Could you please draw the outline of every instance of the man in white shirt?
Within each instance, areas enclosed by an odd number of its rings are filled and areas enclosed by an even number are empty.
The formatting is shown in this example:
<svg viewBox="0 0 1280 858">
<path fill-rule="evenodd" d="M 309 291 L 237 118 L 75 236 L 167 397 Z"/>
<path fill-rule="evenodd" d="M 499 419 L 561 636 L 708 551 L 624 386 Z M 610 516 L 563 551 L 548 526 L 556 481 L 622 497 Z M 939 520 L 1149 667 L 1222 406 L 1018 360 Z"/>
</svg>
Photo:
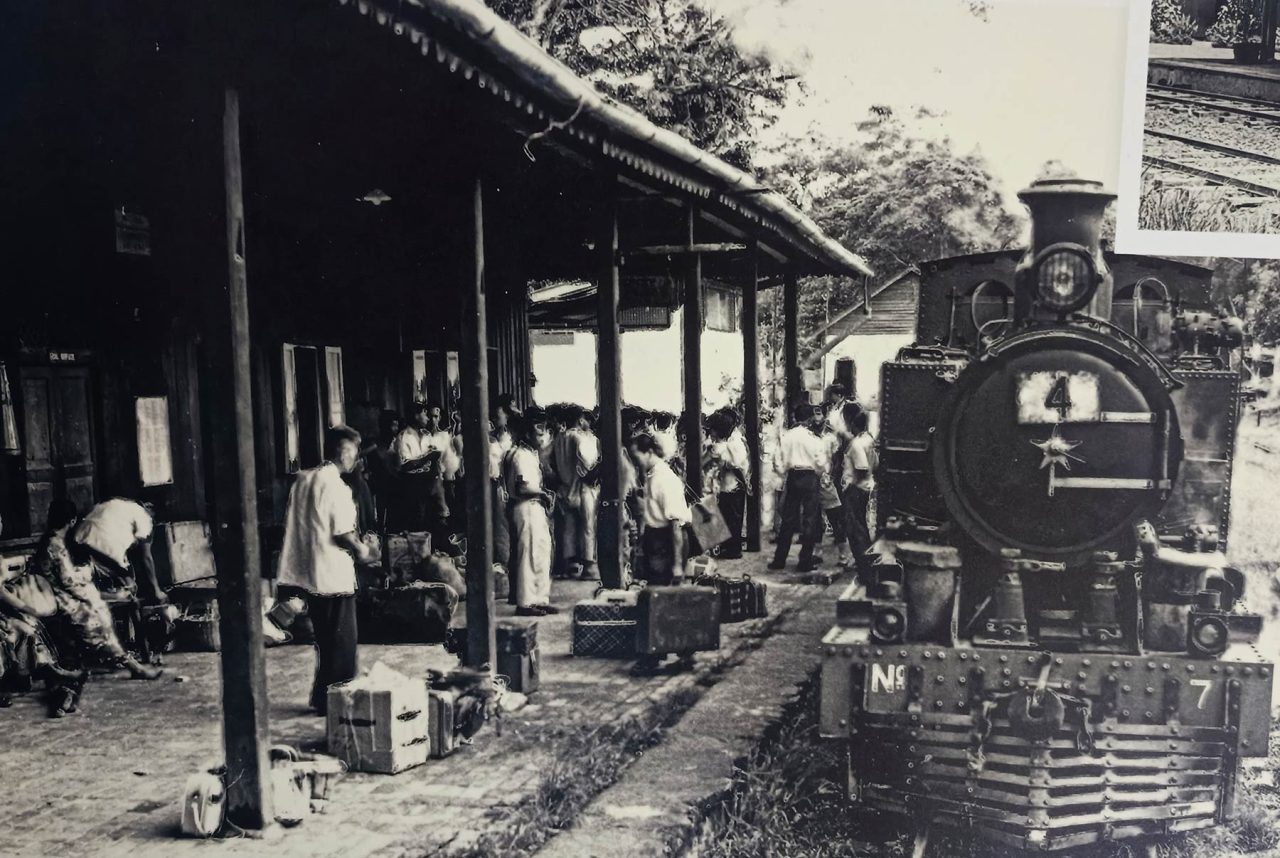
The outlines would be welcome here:
<svg viewBox="0 0 1280 858">
<path fill-rule="evenodd" d="M 710 479 L 710 484 L 731 536 L 720 545 L 718 556 L 723 559 L 739 559 L 742 555 L 742 527 L 745 510 L 745 499 L 749 490 L 750 461 L 744 439 L 736 429 L 732 413 L 725 410 L 714 412 L 706 421 L 706 430 L 710 443 L 704 467 Z"/>
<path fill-rule="evenodd" d="M 544 489 L 542 465 L 538 451 L 540 437 L 545 429 L 545 417 L 538 409 L 530 409 L 518 421 L 516 432 L 518 443 L 503 459 L 503 482 L 508 501 L 510 552 L 510 579 L 517 603 L 516 614 L 522 616 L 540 616 L 559 612 L 550 603 L 552 554 L 553 546 L 547 509 L 553 495 Z"/>
<path fill-rule="evenodd" d="M 691 522 L 692 514 L 685 493 L 685 485 L 663 458 L 659 444 L 649 435 L 639 434 L 630 441 L 630 451 L 644 482 L 644 494 L 640 504 L 643 527 L 640 546 L 641 560 L 638 575 L 652 585 L 669 585 L 682 573 L 684 557 L 684 540 L 683 527 Z"/>
<path fill-rule="evenodd" d="M 807 403 L 801 403 L 793 409 L 793 426 L 782 437 L 775 468 L 785 476 L 785 492 L 774 558 L 768 568 L 778 570 L 784 568 L 793 537 L 798 535 L 801 548 L 798 560 L 798 571 L 811 571 L 817 568 L 813 549 L 823 533 L 819 486 L 820 475 L 830 462 L 828 441 L 821 436 L 824 416 Z"/>
<path fill-rule="evenodd" d="M 869 415 L 852 403 L 846 403 L 844 419 L 848 427 L 847 435 L 850 436 L 841 467 L 841 483 L 843 502 L 847 517 L 847 530 L 860 580 L 869 584 L 873 559 L 867 553 L 872 543 L 868 520 L 868 510 L 874 486 L 874 472 L 877 466 L 877 456 L 874 437 L 869 433 Z"/>
<path fill-rule="evenodd" d="M 397 436 L 394 448 L 398 461 L 401 486 L 399 509 L 393 509 L 387 525 L 389 531 L 431 532 L 433 548 L 449 551 L 448 529 L 445 525 L 449 512 L 444 493 L 443 476 L 443 459 L 450 447 L 450 436 L 440 428 L 441 410 L 439 406 L 420 403 L 415 406 L 412 425 L 407 427 Z"/>
<path fill-rule="evenodd" d="M 845 405 L 853 400 L 848 399 L 849 392 L 843 384 L 837 382 L 828 386 L 826 390 L 826 401 L 827 425 L 835 432 L 839 433 L 847 430 L 843 416 L 843 410 Z"/>
<path fill-rule="evenodd" d="M 356 506 L 350 489 L 341 477 L 354 469 L 359 450 L 360 434 L 345 426 L 335 426 L 326 432 L 325 463 L 299 472 L 291 489 L 285 519 L 285 534 L 279 564 L 278 585 L 300 589 L 307 594 L 316 647 L 316 672 L 309 705 L 320 714 L 326 713 L 328 686 L 356 678 L 358 671 L 355 562 L 374 563 L 380 558 L 360 537 L 356 525 Z"/>
<path fill-rule="evenodd" d="M 166 599 L 158 583 L 151 548 L 153 521 L 149 507 L 134 501 L 122 498 L 112 498 L 96 505 L 76 526 L 70 540 L 69 549 L 86 551 L 95 564 L 95 568 L 107 578 L 130 589 L 137 587 L 142 602 L 146 604 L 163 603 Z"/>
</svg>

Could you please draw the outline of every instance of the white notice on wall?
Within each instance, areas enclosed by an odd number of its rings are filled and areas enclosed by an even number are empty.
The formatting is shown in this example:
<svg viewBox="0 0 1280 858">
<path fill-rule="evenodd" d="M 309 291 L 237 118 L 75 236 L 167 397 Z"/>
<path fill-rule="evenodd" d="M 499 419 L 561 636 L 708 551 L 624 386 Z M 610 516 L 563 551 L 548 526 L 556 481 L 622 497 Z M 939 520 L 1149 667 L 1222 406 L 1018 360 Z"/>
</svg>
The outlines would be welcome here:
<svg viewBox="0 0 1280 858">
<path fill-rule="evenodd" d="M 139 464 L 141 482 L 144 487 L 173 484 L 173 469 L 167 396 L 153 397 L 137 397 L 136 402 L 137 433 Z"/>
</svg>

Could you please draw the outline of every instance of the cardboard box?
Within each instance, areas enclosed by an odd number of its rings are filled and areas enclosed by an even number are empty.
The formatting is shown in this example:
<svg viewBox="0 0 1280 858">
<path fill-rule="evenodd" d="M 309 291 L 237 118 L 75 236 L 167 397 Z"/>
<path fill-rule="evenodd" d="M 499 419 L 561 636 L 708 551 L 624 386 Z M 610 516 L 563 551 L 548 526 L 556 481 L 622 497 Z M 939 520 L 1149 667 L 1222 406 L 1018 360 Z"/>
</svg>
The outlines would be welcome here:
<svg viewBox="0 0 1280 858">
<path fill-rule="evenodd" d="M 414 681 L 397 674 L 404 681 L 393 684 L 371 681 L 372 675 L 331 686 L 328 695 L 327 736 L 329 753 L 345 762 L 349 770 L 394 774 L 425 763 L 430 751 L 427 690 L 421 681 Z"/>
<path fill-rule="evenodd" d="M 435 758 L 442 758 L 451 754 L 456 748 L 455 717 L 456 692 L 452 690 L 432 689 L 426 692 L 428 696 L 428 726 L 430 737 L 430 757 Z"/>
</svg>

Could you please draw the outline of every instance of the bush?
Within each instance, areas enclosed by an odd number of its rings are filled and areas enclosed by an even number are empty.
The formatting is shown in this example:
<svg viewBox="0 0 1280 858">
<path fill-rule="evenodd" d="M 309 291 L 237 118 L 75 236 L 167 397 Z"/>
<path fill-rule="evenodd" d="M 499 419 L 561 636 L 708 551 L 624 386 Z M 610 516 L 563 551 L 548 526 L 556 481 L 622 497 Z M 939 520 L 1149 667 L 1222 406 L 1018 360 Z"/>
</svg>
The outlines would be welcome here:
<svg viewBox="0 0 1280 858">
<path fill-rule="evenodd" d="M 1219 10 L 1215 22 L 1206 32 L 1206 36 L 1214 46 L 1228 47 L 1249 42 L 1261 42 L 1262 0 L 1228 0 Z"/>
<path fill-rule="evenodd" d="M 1152 7 L 1150 37 L 1151 42 L 1167 44 L 1190 44 L 1195 34 L 1196 28 L 1195 22 L 1185 11 L 1181 0 L 1155 0 Z"/>
</svg>

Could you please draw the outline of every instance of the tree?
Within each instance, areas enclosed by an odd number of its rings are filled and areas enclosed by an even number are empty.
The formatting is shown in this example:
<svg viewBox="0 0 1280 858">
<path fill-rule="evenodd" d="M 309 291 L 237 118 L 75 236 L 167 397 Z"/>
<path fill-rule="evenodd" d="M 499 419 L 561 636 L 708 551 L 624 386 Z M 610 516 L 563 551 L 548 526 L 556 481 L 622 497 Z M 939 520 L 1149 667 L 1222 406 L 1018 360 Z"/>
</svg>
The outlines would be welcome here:
<svg viewBox="0 0 1280 858">
<path fill-rule="evenodd" d="M 736 46 L 726 20 L 695 0 L 488 0 L 495 11 L 521 28 L 527 35 L 602 92 L 643 113 L 647 118 L 740 168 L 750 169 L 758 130 L 772 123 L 796 82 L 795 76 L 778 68 L 765 56 L 745 56 Z"/>
<path fill-rule="evenodd" d="M 879 277 L 889 277 L 906 267 L 926 260 L 1012 246 L 1021 233 L 1023 221 L 1008 210 L 998 184 L 980 154 L 956 154 L 949 140 L 914 136 L 888 108 L 874 108 L 858 126 L 859 138 L 838 145 L 816 138 L 786 141 L 780 148 L 780 160 L 766 175 L 766 181 L 810 214 L 826 233 L 867 260 Z M 813 277 L 801 284 L 800 337 L 809 337 L 829 319 L 851 306 L 861 287 L 848 278 Z"/>
<path fill-rule="evenodd" d="M 767 54 L 768 46 L 743 51 L 737 44 L 732 24 L 717 10 L 757 5 L 785 8 L 792 0 L 486 0 L 493 10 L 516 25 L 537 44 L 601 91 L 735 166 L 749 170 L 753 164 L 759 131 L 775 122 L 778 110 L 803 86 L 800 76 Z M 985 21 L 990 13 L 988 0 L 957 0 L 974 16 Z"/>
</svg>

